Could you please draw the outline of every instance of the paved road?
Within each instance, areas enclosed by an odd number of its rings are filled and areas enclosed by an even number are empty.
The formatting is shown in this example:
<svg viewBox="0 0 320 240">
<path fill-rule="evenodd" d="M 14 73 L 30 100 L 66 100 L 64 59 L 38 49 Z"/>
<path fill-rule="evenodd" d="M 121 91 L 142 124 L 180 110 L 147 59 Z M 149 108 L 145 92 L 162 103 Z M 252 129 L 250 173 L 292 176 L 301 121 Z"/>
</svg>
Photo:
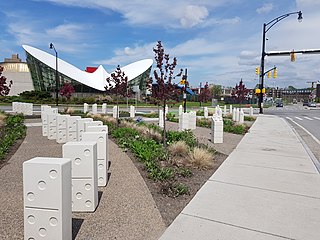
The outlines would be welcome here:
<svg viewBox="0 0 320 240">
<path fill-rule="evenodd" d="M 316 160 L 320 170 L 320 108 L 314 109 L 310 109 L 305 107 L 300 104 L 295 105 L 289 105 L 282 108 L 278 107 L 279 108 L 273 107 L 264 110 L 265 114 L 275 115 L 279 116 L 288 122 L 296 131 L 300 136 L 310 151 L 310 156 Z"/>
</svg>

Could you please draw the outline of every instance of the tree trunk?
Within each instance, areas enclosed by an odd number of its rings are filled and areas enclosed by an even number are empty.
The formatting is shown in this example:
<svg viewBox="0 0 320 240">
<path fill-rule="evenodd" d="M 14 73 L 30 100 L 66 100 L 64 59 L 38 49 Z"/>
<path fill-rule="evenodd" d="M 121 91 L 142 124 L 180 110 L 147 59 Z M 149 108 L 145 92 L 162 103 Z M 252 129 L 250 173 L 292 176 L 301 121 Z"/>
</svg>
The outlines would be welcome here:
<svg viewBox="0 0 320 240">
<path fill-rule="evenodd" d="M 166 111 L 165 113 L 166 105 L 166 100 L 164 100 L 163 105 L 163 145 L 166 150 L 167 145 L 166 136 Z"/>
</svg>

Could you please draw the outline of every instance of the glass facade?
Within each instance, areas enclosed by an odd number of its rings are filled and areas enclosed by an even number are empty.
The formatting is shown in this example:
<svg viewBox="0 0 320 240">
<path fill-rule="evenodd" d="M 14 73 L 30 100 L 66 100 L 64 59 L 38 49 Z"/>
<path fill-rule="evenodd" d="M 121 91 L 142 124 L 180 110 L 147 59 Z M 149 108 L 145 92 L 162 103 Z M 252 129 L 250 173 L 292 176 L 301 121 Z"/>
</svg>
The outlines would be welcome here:
<svg viewBox="0 0 320 240">
<path fill-rule="evenodd" d="M 26 51 L 26 60 L 28 65 L 35 90 L 44 91 L 54 92 L 56 87 L 55 74 L 55 69 L 48 66 L 31 55 Z M 87 86 L 63 74 L 58 73 L 59 78 L 59 88 L 65 84 L 63 83 L 69 83 L 75 88 L 75 92 L 82 93 L 102 93 L 104 92 Z M 135 86 L 139 86 L 140 92 L 145 94 L 146 88 L 146 82 L 150 75 L 151 67 L 149 69 L 135 78 L 129 81 L 129 87 Z"/>
</svg>

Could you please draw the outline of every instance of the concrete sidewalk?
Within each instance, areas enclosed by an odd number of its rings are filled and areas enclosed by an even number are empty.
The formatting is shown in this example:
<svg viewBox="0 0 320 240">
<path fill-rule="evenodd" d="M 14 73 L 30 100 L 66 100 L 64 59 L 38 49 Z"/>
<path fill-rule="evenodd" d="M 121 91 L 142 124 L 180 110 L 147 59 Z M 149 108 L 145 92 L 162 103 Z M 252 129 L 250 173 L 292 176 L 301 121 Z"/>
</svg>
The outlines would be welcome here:
<svg viewBox="0 0 320 240">
<path fill-rule="evenodd" d="M 320 239 L 320 176 L 310 157 L 297 136 L 284 120 L 275 116 L 262 115 L 258 117 L 256 121 L 237 147 L 201 189 L 159 239 L 164 240 L 190 239 L 230 240 L 288 239 L 315 240 Z"/>
</svg>

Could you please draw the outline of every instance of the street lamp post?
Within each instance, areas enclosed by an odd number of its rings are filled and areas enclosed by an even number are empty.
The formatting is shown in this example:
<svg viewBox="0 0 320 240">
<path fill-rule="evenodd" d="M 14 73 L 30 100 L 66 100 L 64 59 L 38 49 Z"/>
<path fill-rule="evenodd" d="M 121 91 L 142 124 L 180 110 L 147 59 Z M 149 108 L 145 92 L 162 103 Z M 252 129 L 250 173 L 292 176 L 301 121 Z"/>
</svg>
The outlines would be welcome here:
<svg viewBox="0 0 320 240">
<path fill-rule="evenodd" d="M 55 74 L 56 87 L 55 91 L 56 95 L 56 106 L 58 106 L 58 93 L 59 87 L 58 72 L 58 54 L 53 44 L 54 43 L 50 43 L 50 49 L 53 49 L 54 50 L 56 59 Z"/>
<path fill-rule="evenodd" d="M 187 99 L 187 84 L 188 86 L 187 81 L 187 68 L 185 68 L 185 74 L 183 75 L 184 85 L 185 85 L 184 87 L 184 91 L 183 96 L 184 102 L 183 106 L 184 104 L 184 113 L 186 113 L 187 105 L 186 107 Z"/>
<path fill-rule="evenodd" d="M 266 34 L 275 24 L 287 17 L 293 14 L 298 14 L 298 21 L 301 22 L 302 20 L 302 12 L 300 11 L 296 12 L 294 12 L 285 14 L 278 17 L 274 19 L 267 23 L 264 23 L 263 26 L 262 46 L 261 60 L 260 73 L 260 82 L 259 87 L 260 91 L 259 98 L 259 113 L 263 114 L 263 94 L 262 90 L 264 85 L 264 59 L 267 54 L 265 51 L 265 48 Z"/>
</svg>

